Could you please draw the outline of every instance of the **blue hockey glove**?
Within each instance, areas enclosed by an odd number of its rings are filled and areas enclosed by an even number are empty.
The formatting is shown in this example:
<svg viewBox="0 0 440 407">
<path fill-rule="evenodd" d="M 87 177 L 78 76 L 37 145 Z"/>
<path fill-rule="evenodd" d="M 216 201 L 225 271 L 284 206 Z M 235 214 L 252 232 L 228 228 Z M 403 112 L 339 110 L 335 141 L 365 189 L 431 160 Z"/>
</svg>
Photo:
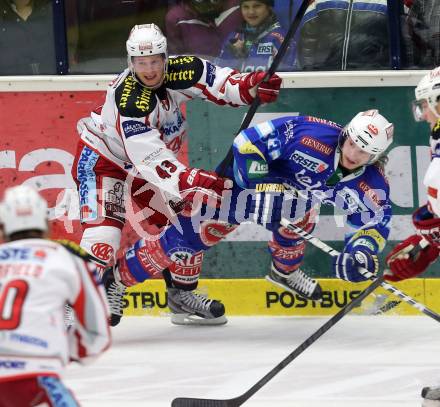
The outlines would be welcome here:
<svg viewBox="0 0 440 407">
<path fill-rule="evenodd" d="M 349 245 L 344 248 L 344 251 L 334 258 L 333 266 L 336 277 L 347 281 L 356 282 L 360 282 L 368 279 L 362 275 L 359 270 L 360 267 L 364 268 L 375 275 L 376 275 L 379 269 L 379 263 L 377 255 L 368 247 L 363 245 L 353 246 Z"/>
</svg>

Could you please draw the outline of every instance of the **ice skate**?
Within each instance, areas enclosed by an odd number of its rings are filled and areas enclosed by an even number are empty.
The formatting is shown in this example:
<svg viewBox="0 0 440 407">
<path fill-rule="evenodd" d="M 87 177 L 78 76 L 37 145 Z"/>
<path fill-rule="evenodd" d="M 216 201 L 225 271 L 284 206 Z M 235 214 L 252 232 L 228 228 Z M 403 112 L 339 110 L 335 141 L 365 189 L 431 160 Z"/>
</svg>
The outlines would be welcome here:
<svg viewBox="0 0 440 407">
<path fill-rule="evenodd" d="M 186 291 L 181 289 L 168 287 L 168 306 L 172 312 L 171 317 L 172 323 L 179 325 L 221 325 L 227 322 L 225 315 L 225 307 L 221 302 L 213 299 L 210 299 L 203 295 L 192 291 Z"/>
<path fill-rule="evenodd" d="M 268 281 L 281 287 L 286 290 L 299 295 L 304 298 L 311 300 L 321 300 L 322 290 L 318 282 L 308 276 L 300 269 L 297 270 L 290 274 L 285 274 L 277 270 L 272 262 L 270 273 L 265 277 Z"/>
<path fill-rule="evenodd" d="M 440 407 L 440 387 L 424 387 L 422 390 L 421 395 L 423 399 L 422 406 L 423 407 Z"/>
<path fill-rule="evenodd" d="M 109 267 L 104 270 L 102 281 L 104 285 L 110 310 L 110 317 L 109 322 L 112 327 L 118 325 L 123 315 L 123 298 L 125 294 L 126 286 L 119 282 L 115 280 L 114 271 L 114 267 Z"/>
</svg>

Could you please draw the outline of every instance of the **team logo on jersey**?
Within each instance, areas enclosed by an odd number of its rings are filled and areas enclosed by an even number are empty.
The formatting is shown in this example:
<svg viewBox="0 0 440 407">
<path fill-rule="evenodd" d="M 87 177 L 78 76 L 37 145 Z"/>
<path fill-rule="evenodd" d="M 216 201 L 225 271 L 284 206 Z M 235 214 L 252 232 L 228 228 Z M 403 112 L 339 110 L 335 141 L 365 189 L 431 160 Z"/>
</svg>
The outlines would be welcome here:
<svg viewBox="0 0 440 407">
<path fill-rule="evenodd" d="M 138 121 L 130 120 L 122 123 L 122 128 L 124 132 L 125 137 L 128 138 L 141 134 L 144 134 L 152 130 L 152 129 L 147 126 L 143 123 L 142 123 Z"/>
<path fill-rule="evenodd" d="M 257 47 L 257 54 L 262 55 L 267 55 L 267 54 L 271 55 L 273 46 L 271 42 L 267 42 L 269 43 L 259 43 Z"/>
<path fill-rule="evenodd" d="M 247 169 L 247 173 L 250 179 L 261 178 L 267 175 L 269 170 L 267 162 L 262 160 L 251 160 L 247 159 L 246 162 Z"/>
<path fill-rule="evenodd" d="M 105 262 L 110 261 L 113 257 L 114 250 L 113 250 L 112 246 L 106 243 L 100 242 L 101 243 L 96 243 L 92 245 L 91 250 L 93 255 L 99 259 L 102 260 L 107 261 Z"/>
<path fill-rule="evenodd" d="M 216 67 L 210 63 L 208 61 L 206 64 L 207 73 L 206 71 L 206 81 L 209 86 L 212 87 L 214 83 L 216 76 Z"/>
<path fill-rule="evenodd" d="M 316 139 L 309 136 L 305 136 L 303 137 L 302 137 L 300 143 L 316 151 L 328 156 L 332 154 L 333 150 L 334 149 L 330 146 Z"/>
<path fill-rule="evenodd" d="M 315 173 L 320 173 L 326 170 L 329 165 L 323 161 L 309 155 L 301 151 L 296 150 L 291 154 L 290 159 L 301 166 Z"/>
</svg>

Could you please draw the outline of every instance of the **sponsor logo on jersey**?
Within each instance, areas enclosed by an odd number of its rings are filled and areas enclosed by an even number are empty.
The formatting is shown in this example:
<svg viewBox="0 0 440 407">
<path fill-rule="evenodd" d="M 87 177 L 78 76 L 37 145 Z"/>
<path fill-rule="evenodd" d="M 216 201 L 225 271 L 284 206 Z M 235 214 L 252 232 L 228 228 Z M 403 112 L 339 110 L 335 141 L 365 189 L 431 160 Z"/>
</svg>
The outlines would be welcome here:
<svg viewBox="0 0 440 407">
<path fill-rule="evenodd" d="M 267 162 L 262 160 L 246 160 L 247 172 L 248 175 L 250 179 L 259 178 L 261 178 L 267 175 L 269 168 Z"/>
<path fill-rule="evenodd" d="M 301 151 L 296 150 L 291 154 L 290 159 L 301 166 L 315 173 L 320 173 L 324 171 L 328 168 L 328 164 L 320 160 Z"/>
<path fill-rule="evenodd" d="M 192 282 L 192 276 L 198 276 L 201 271 L 201 267 L 203 259 L 203 252 L 197 252 L 189 248 L 178 247 L 168 252 L 169 258 L 174 262 L 176 267 L 172 271 L 172 273 L 179 276 L 181 281 Z M 189 276 L 189 279 L 185 278 Z"/>
<path fill-rule="evenodd" d="M 181 113 L 180 109 L 176 108 L 174 112 L 174 116 L 171 121 L 166 121 L 168 122 L 164 123 L 160 130 L 165 136 L 167 140 L 164 141 L 169 142 L 171 137 L 175 135 L 180 132 L 184 122 L 182 113 Z"/>
<path fill-rule="evenodd" d="M 151 99 L 153 92 L 150 88 L 146 88 L 142 86 L 141 88 L 141 92 L 136 97 L 135 105 L 141 112 L 145 112 L 149 111 Z"/>
<path fill-rule="evenodd" d="M 206 221 L 202 223 L 200 231 L 200 238 L 203 244 L 207 246 L 212 246 L 214 245 L 224 238 L 230 233 L 238 227 L 238 225 L 231 224 L 227 223 L 223 223 L 216 221 Z"/>
<path fill-rule="evenodd" d="M 272 50 L 273 46 L 272 43 L 268 42 L 269 43 L 259 43 L 257 47 L 257 54 L 263 55 L 272 54 Z"/>
<path fill-rule="evenodd" d="M 88 147 L 84 147 L 79 158 L 77 168 L 77 178 L 80 183 L 79 188 L 80 207 L 81 221 L 83 222 L 97 219 L 98 210 L 97 212 L 96 189 L 96 177 L 94 169 L 99 157 L 100 156 Z M 93 197 L 89 197 L 91 193 Z"/>
<path fill-rule="evenodd" d="M 112 259 L 113 257 L 114 250 L 113 250 L 112 246 L 106 243 L 100 242 L 101 243 L 96 243 L 92 245 L 91 250 L 93 255 L 99 259 L 106 261 L 106 262 Z"/>
<path fill-rule="evenodd" d="M 150 128 L 143 123 L 142 123 L 138 121 L 130 120 L 122 123 L 122 128 L 124 132 L 125 137 L 128 138 L 151 131 L 151 128 Z"/>
<path fill-rule="evenodd" d="M 102 189 L 104 192 L 104 200 L 103 204 L 105 215 L 105 217 L 114 219 L 124 223 L 126 213 L 125 204 L 126 191 L 127 187 L 124 181 L 122 181 L 116 178 L 108 177 L 103 177 L 102 182 Z"/>
<path fill-rule="evenodd" d="M 301 138 L 301 144 L 302 144 L 316 151 L 328 156 L 331 155 L 334 149 L 330 146 L 316 139 L 309 136 L 305 136 Z"/>
<path fill-rule="evenodd" d="M 359 187 L 365 194 L 376 206 L 380 206 L 381 199 L 380 198 L 376 191 L 369 186 L 365 181 L 361 181 L 358 185 Z"/>
<path fill-rule="evenodd" d="M 28 248 L 8 248 L 6 249 L 0 249 L 0 260 L 28 260 L 30 257 L 30 249 Z"/>
<path fill-rule="evenodd" d="M 0 370 L 5 369 L 13 369 L 24 370 L 26 365 L 26 362 L 18 360 L 1 360 L 0 358 Z"/>
<path fill-rule="evenodd" d="M 166 78 L 167 82 L 186 81 L 192 81 L 195 75 L 195 70 L 193 69 L 188 69 L 182 70 L 182 69 L 177 71 L 169 72 L 166 74 Z"/>
<path fill-rule="evenodd" d="M 124 86 L 122 92 L 122 93 L 119 99 L 119 107 L 123 108 L 127 108 L 128 101 L 132 93 L 132 92 L 135 88 L 136 83 L 131 75 L 130 75 L 125 78 L 124 82 Z"/>
<path fill-rule="evenodd" d="M 173 58 L 169 58 L 168 63 L 171 66 L 177 64 L 189 64 L 194 61 L 195 58 L 191 56 L 179 56 L 181 57 Z"/>
<path fill-rule="evenodd" d="M 334 205 L 344 210 L 343 206 L 347 207 L 346 209 L 349 214 L 352 213 L 368 212 L 369 210 L 367 206 L 362 202 L 357 191 L 356 191 L 346 186 L 340 190 L 336 192 L 336 196 Z"/>
<path fill-rule="evenodd" d="M 208 85 L 212 87 L 214 83 L 216 76 L 216 67 L 210 63 L 208 61 L 206 64 L 207 73 L 206 71 L 206 81 Z"/>
<path fill-rule="evenodd" d="M 44 348 L 48 348 L 48 342 L 40 338 L 27 335 L 17 334 L 19 333 L 11 333 L 9 339 L 10 337 L 10 340 L 18 342 L 25 343 L 29 345 L 36 346 Z"/>
<path fill-rule="evenodd" d="M 283 192 L 285 191 L 285 187 L 283 184 L 269 183 L 264 183 L 266 184 L 260 183 L 262 184 L 256 184 L 255 188 L 255 192 Z"/>
<path fill-rule="evenodd" d="M 323 124 L 325 124 L 333 127 L 340 128 L 342 127 L 340 125 L 336 123 L 325 119 L 319 118 L 312 116 L 306 116 L 306 118 L 309 122 L 313 122 Z"/>
<path fill-rule="evenodd" d="M 294 138 L 294 130 L 295 124 L 294 126 L 293 120 L 289 120 L 284 123 L 285 129 L 283 132 L 285 139 L 286 142 Z"/>
</svg>

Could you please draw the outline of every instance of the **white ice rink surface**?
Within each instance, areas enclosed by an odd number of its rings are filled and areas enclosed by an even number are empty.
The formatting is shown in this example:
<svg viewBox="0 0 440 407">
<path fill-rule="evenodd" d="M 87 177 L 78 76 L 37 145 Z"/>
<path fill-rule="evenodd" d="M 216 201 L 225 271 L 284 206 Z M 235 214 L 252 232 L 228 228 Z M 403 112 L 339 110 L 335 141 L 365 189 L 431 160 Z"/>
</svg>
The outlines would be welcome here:
<svg viewBox="0 0 440 407">
<path fill-rule="evenodd" d="M 231 398 L 242 394 L 291 352 L 325 322 L 328 318 L 282 317 L 230 317 L 228 324 L 220 327 L 174 326 L 166 317 L 126 317 L 113 331 L 113 347 L 94 363 L 85 367 L 73 366 L 68 368 L 64 381 L 75 393 L 83 407 L 170 406 L 173 398 L 182 396 L 212 398 Z M 361 316 L 346 316 L 247 401 L 243 406 L 310 407 L 408 407 L 421 406 L 420 390 L 425 386 L 440 383 L 440 324 L 427 317 Z"/>
</svg>

